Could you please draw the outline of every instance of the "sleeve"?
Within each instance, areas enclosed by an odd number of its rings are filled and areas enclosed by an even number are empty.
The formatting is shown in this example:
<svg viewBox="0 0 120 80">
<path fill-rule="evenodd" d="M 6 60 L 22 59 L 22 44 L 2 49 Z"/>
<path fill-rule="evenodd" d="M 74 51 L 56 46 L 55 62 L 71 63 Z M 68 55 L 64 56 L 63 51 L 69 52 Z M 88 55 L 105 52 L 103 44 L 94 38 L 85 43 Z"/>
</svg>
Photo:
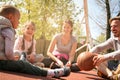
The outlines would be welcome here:
<svg viewBox="0 0 120 80">
<path fill-rule="evenodd" d="M 33 47 L 32 54 L 36 54 L 36 40 L 34 40 L 33 45 Z"/>
<path fill-rule="evenodd" d="M 14 44 L 15 35 L 12 29 L 8 28 L 6 28 L 2 30 L 1 33 L 5 39 L 5 54 L 8 60 L 13 60 L 14 58 L 13 50 Z"/>
<path fill-rule="evenodd" d="M 103 43 L 100 44 L 94 47 L 90 50 L 90 52 L 95 53 L 99 53 L 104 51 L 105 50 L 114 48 L 113 47 L 113 40 L 111 39 L 109 39 Z"/>
<path fill-rule="evenodd" d="M 61 33 L 54 35 L 52 39 L 52 41 L 55 40 L 58 42 L 60 39 Z"/>
<path fill-rule="evenodd" d="M 60 35 L 61 34 L 57 34 L 53 36 L 53 40 L 54 39 L 58 40 Z"/>
<path fill-rule="evenodd" d="M 14 47 L 13 50 L 15 53 L 17 51 L 21 53 L 22 51 L 21 47 L 22 49 L 22 41 L 23 37 L 21 36 L 17 37 L 17 39 L 15 41 Z"/>
<path fill-rule="evenodd" d="M 115 59 L 120 60 L 120 50 L 116 50 L 118 51 L 113 51 L 115 52 L 108 53 L 104 55 L 105 59 L 110 60 L 111 60 Z"/>
<path fill-rule="evenodd" d="M 77 40 L 75 36 L 72 36 L 72 44 L 77 42 Z"/>
</svg>

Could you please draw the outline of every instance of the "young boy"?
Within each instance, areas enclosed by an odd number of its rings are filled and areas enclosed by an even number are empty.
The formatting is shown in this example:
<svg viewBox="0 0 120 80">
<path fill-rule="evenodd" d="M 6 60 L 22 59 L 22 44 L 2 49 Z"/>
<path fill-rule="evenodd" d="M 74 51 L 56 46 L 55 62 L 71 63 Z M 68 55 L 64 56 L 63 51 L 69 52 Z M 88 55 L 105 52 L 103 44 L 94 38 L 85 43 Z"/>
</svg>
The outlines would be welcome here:
<svg viewBox="0 0 120 80">
<path fill-rule="evenodd" d="M 3 5 L 0 9 L 0 70 L 6 70 L 11 71 L 24 73 L 33 75 L 44 76 L 59 77 L 64 76 L 68 76 L 70 73 L 70 69 L 66 67 L 58 69 L 50 70 L 45 70 L 41 68 L 34 66 L 31 64 L 27 62 L 20 60 L 16 61 L 14 57 L 13 49 L 15 37 L 15 30 L 17 27 L 19 23 L 20 15 L 20 14 L 19 10 L 14 7 L 10 5 Z"/>
</svg>

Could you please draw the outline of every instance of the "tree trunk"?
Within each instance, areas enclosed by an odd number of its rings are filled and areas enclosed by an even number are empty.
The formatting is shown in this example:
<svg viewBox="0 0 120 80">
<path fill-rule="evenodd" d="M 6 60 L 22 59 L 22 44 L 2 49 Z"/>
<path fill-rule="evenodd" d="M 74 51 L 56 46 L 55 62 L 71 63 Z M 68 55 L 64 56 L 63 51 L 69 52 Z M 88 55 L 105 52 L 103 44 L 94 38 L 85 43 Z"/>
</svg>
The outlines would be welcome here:
<svg viewBox="0 0 120 80">
<path fill-rule="evenodd" d="M 120 12 L 116 15 L 119 16 L 120 16 Z"/>
<path fill-rule="evenodd" d="M 107 17 L 107 23 L 106 36 L 106 41 L 109 37 L 110 38 L 111 33 L 110 28 L 109 20 L 111 17 L 110 9 L 109 0 L 105 0 L 106 5 Z"/>
</svg>

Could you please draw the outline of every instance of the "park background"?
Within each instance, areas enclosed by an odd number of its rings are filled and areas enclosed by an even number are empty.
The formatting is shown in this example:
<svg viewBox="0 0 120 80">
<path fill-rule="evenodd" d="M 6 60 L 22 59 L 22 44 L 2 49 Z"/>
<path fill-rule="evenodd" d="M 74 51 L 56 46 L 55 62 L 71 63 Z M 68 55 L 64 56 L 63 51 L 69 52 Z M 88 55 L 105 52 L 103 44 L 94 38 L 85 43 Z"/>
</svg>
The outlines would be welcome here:
<svg viewBox="0 0 120 80">
<path fill-rule="evenodd" d="M 21 13 L 21 17 L 19 27 L 16 31 L 17 32 L 16 37 L 22 34 L 22 28 L 25 22 L 29 20 L 35 22 L 36 26 L 36 31 L 34 36 L 37 41 L 36 49 L 37 53 L 45 54 L 43 55 L 46 56 L 47 49 L 51 40 L 53 36 L 61 31 L 62 24 L 64 20 L 69 19 L 73 21 L 74 25 L 73 35 L 75 35 L 78 41 L 78 48 L 84 44 L 83 42 L 87 42 L 86 38 L 90 39 L 87 41 L 91 43 L 93 44 L 91 46 L 99 44 L 107 39 L 112 36 L 111 32 L 110 31 L 110 26 L 108 22 L 109 19 L 116 16 L 120 15 L 120 0 L 0 0 L 0 6 L 4 5 L 5 4 L 10 4 L 15 6 L 19 9 Z M 81 49 L 83 50 L 78 51 L 76 55 L 76 56 L 80 53 L 86 49 Z M 86 27 L 89 30 L 87 31 L 86 32 Z M 88 33 L 89 35 L 85 34 Z M 86 9 L 86 13 L 85 11 Z M 87 22 L 86 20 L 87 18 Z M 87 24 L 89 25 L 86 25 Z"/>
</svg>

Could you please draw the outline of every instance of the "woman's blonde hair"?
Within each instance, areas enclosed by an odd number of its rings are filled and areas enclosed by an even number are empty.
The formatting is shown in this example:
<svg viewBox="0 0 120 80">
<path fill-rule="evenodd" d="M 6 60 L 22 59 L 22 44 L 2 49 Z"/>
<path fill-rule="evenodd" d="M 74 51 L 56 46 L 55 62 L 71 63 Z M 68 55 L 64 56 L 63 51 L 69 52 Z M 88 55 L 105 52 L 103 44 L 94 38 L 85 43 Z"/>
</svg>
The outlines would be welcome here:
<svg viewBox="0 0 120 80">
<path fill-rule="evenodd" d="M 64 23 L 68 23 L 71 27 L 72 29 L 73 27 L 73 22 L 70 20 L 65 20 Z M 71 30 L 71 35 L 73 31 L 74 30 Z"/>
<path fill-rule="evenodd" d="M 65 23 L 68 23 L 72 28 L 73 26 L 73 22 L 70 20 L 65 20 L 64 24 Z"/>
</svg>

